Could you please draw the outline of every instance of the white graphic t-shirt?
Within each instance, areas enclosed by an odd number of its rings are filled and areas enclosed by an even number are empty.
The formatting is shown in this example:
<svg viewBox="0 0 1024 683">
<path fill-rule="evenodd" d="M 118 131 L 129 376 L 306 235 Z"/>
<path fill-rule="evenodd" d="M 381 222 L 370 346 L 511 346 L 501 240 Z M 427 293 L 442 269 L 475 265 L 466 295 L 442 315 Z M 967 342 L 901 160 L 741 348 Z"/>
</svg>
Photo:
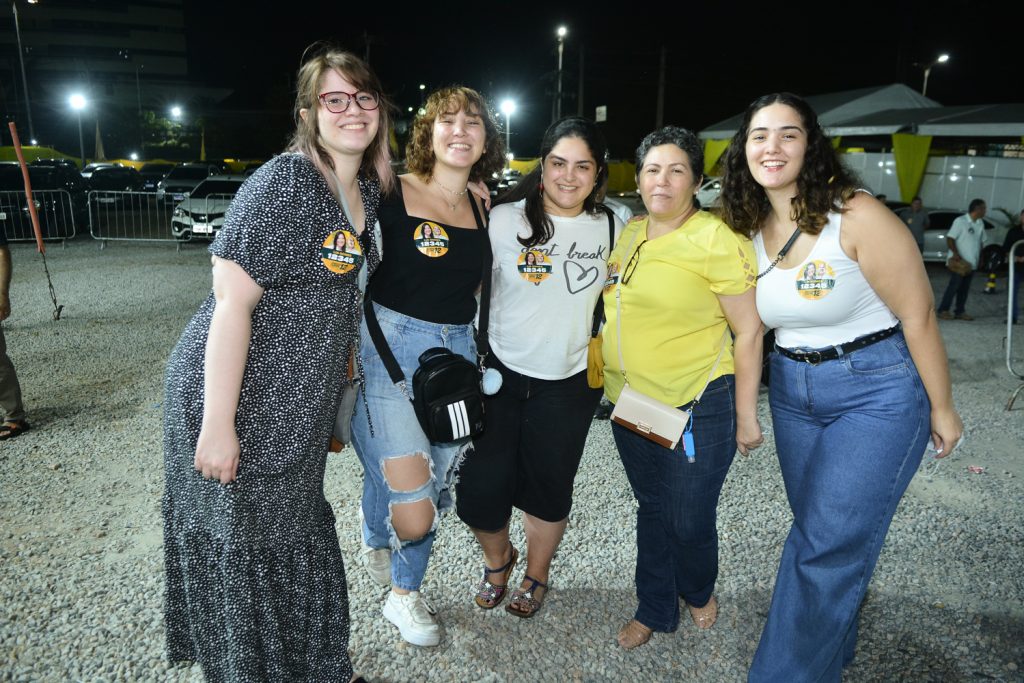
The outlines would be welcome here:
<svg viewBox="0 0 1024 683">
<path fill-rule="evenodd" d="M 491 212 L 488 231 L 493 251 L 493 271 L 488 339 L 493 353 L 510 369 L 535 378 L 553 380 L 568 377 L 586 368 L 586 351 L 596 303 L 607 275 L 607 260 L 610 253 L 608 219 L 603 210 L 595 216 L 584 213 L 572 218 L 551 216 L 555 235 L 546 243 L 526 248 L 516 238 L 532 233 L 523 213 L 526 200 L 500 205 Z M 621 232 L 622 222 L 614 216 L 616 236 Z"/>
</svg>

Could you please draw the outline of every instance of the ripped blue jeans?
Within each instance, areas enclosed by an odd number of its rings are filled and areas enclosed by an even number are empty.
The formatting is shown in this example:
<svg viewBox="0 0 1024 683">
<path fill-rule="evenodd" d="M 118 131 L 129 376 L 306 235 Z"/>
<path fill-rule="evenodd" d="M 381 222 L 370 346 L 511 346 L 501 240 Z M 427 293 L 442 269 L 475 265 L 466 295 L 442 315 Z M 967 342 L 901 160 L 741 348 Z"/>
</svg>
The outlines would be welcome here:
<svg viewBox="0 0 1024 683">
<path fill-rule="evenodd" d="M 357 400 L 352 423 L 353 445 L 364 469 L 362 508 L 364 519 L 362 531 L 365 542 L 373 548 L 393 548 L 391 568 L 393 586 L 410 591 L 419 589 L 426 571 L 438 521 L 441 515 L 453 506 L 452 492 L 458 467 L 471 442 L 468 438 L 449 443 L 431 443 L 421 429 L 410 400 L 393 384 L 369 335 L 364 320 L 361 330 L 360 351 L 364 374 L 365 401 Z M 433 347 L 444 347 L 474 361 L 476 352 L 472 325 L 444 325 L 416 319 L 375 304 L 376 316 L 389 346 L 406 378 L 408 391 L 412 392 L 412 378 L 422 352 Z M 398 537 L 391 523 L 393 507 L 424 500 L 431 500 L 434 518 L 429 531 L 419 539 L 403 540 Z M 420 485 L 392 486 L 385 475 L 385 462 L 404 457 L 425 458 L 429 466 L 429 478 Z"/>
</svg>

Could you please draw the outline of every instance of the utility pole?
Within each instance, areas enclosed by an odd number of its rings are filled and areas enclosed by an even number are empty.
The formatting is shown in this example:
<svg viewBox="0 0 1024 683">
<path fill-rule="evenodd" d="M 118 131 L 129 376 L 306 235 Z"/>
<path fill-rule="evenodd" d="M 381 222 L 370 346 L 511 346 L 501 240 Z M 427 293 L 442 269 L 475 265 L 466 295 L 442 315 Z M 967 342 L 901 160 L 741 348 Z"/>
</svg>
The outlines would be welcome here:
<svg viewBox="0 0 1024 683">
<path fill-rule="evenodd" d="M 582 117 L 584 116 L 584 64 L 585 52 L 584 45 L 580 44 L 579 61 L 578 93 L 577 97 L 578 105 L 577 112 L 577 116 Z"/>
<path fill-rule="evenodd" d="M 658 84 L 657 98 L 656 119 L 655 128 L 659 129 L 663 126 L 664 114 L 665 73 L 666 71 L 666 48 L 663 44 L 660 49 L 660 58 Z"/>
<path fill-rule="evenodd" d="M 30 142 L 34 143 L 35 137 L 26 75 L 24 61 L 24 54 L 21 39 L 16 0 L 12 0 L 12 9 L 16 33 L 16 37 L 23 88 L 23 92 L 25 97 L 25 104 L 28 122 L 30 138 Z"/>
</svg>

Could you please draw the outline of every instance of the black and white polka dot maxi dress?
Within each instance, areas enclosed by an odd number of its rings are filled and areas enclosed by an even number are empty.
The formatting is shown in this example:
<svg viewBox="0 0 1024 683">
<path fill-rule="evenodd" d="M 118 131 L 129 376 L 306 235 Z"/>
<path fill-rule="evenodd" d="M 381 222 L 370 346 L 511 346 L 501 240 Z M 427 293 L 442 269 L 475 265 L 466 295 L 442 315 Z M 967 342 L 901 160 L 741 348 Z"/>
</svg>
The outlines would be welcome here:
<svg viewBox="0 0 1024 683">
<path fill-rule="evenodd" d="M 328 444 L 351 350 L 358 337 L 358 268 L 363 259 L 371 272 L 380 261 L 372 229 L 357 238 L 322 176 L 306 156 L 285 153 L 267 163 L 243 185 L 228 212 L 226 222 L 209 251 L 238 264 L 265 290 L 252 315 L 252 331 L 236 419 L 241 452 L 237 481 L 226 486 L 205 479 L 192 466 L 202 421 L 205 347 L 215 301 L 212 292 L 186 328 L 167 366 L 164 428 L 165 488 L 163 504 L 166 579 L 165 616 L 169 659 L 199 661 L 209 681 L 348 681 L 351 674 L 347 588 L 333 512 L 322 491 Z M 380 195 L 377 182 L 359 179 L 368 227 L 374 224 Z"/>
</svg>

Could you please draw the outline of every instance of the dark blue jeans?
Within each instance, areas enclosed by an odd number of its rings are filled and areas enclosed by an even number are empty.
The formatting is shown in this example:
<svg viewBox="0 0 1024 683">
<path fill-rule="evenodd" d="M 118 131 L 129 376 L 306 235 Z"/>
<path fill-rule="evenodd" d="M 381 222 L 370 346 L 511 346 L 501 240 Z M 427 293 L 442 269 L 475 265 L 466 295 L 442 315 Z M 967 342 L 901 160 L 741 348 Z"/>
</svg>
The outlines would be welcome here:
<svg viewBox="0 0 1024 683">
<path fill-rule="evenodd" d="M 770 399 L 776 446 L 793 522 L 783 550 L 768 617 L 749 675 L 750 682 L 840 682 L 842 667 L 853 659 L 856 642 L 858 612 L 898 503 L 918 467 L 930 435 L 930 404 L 901 332 L 835 360 L 812 365 L 772 353 Z"/>
<path fill-rule="evenodd" d="M 670 450 L 613 423 L 613 434 L 626 474 L 639 505 L 637 516 L 637 556 L 635 580 L 639 604 L 634 617 L 653 631 L 672 632 L 679 626 L 679 597 L 695 607 L 703 607 L 711 599 L 718 573 L 717 505 L 722 487 L 736 450 L 734 376 L 728 375 L 716 379 L 709 386 L 692 416 L 696 456 L 694 463 L 689 463 L 684 453 L 682 440 L 675 450 Z"/>
<path fill-rule="evenodd" d="M 951 272 L 948 284 L 938 309 L 938 313 L 948 311 L 953 303 L 954 295 L 956 300 L 954 314 L 959 315 L 964 313 L 970 285 L 973 275 L 973 271 L 965 276 Z"/>
</svg>

